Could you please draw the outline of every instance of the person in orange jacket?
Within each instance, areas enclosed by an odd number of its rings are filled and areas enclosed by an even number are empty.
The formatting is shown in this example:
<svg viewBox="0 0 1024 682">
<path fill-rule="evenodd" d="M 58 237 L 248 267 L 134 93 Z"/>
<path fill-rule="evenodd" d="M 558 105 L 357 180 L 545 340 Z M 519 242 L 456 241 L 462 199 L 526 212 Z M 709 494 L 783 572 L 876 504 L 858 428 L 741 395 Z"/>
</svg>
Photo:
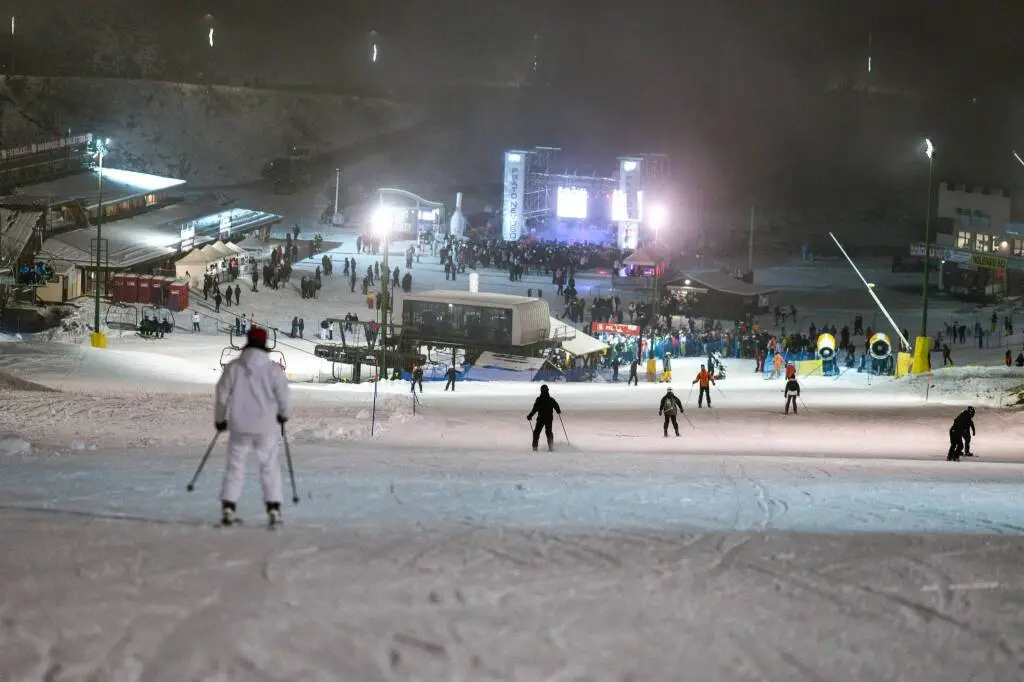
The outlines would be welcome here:
<svg viewBox="0 0 1024 682">
<path fill-rule="evenodd" d="M 715 384 L 714 377 L 707 371 L 706 367 L 702 363 L 700 370 L 692 384 L 699 384 L 698 408 L 702 407 L 703 399 L 706 397 L 709 409 L 711 407 L 711 401 L 709 389 L 709 385 Z"/>
<path fill-rule="evenodd" d="M 796 378 L 796 370 L 794 365 L 791 363 L 787 364 L 785 372 L 785 378 L 787 381 Z"/>
</svg>

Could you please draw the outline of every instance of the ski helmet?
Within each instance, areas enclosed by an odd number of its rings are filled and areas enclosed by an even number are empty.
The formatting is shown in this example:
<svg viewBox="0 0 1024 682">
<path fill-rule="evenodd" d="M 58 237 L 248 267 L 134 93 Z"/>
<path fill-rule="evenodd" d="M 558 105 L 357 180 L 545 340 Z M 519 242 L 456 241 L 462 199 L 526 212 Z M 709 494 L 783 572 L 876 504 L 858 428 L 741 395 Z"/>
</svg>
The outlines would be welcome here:
<svg viewBox="0 0 1024 682">
<path fill-rule="evenodd" d="M 672 392 L 673 394 L 673 389 L 670 387 L 667 388 L 667 393 L 671 394 Z"/>
<path fill-rule="evenodd" d="M 973 417 L 975 414 L 975 409 L 973 406 L 969 406 L 967 409 L 968 414 Z"/>
<path fill-rule="evenodd" d="M 547 394 L 549 391 L 549 387 L 545 384 L 540 387 L 540 392 L 543 394 Z"/>
</svg>

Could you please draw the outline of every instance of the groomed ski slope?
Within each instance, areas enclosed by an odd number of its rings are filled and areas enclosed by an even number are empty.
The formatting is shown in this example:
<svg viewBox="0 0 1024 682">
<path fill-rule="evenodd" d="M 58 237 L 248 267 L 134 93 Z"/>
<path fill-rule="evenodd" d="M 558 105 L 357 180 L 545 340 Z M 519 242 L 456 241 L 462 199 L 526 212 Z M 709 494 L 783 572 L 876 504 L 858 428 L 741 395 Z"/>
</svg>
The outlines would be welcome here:
<svg viewBox="0 0 1024 682">
<path fill-rule="evenodd" d="M 526 417 L 537 386 L 460 384 L 455 395 L 429 384 L 415 415 L 405 384 L 381 389 L 375 434 L 371 437 L 372 386 L 296 386 L 297 415 L 289 425 L 302 503 L 285 505 L 285 529 L 263 531 L 258 486 L 251 474 L 239 509 L 248 526 L 215 530 L 222 442 L 191 495 L 184 488 L 211 436 L 211 376 L 180 359 L 145 352 L 5 343 L 0 371 L 17 371 L 19 390 L 5 390 L 0 420 L 0 531 L 6 550 L 0 554 L 0 668 L 13 680 L 191 681 L 256 680 L 857 680 L 1018 679 L 1023 641 L 1019 615 L 1024 462 L 1016 413 L 996 407 L 1017 380 L 1013 370 L 961 368 L 935 374 L 927 405 L 922 381 L 808 378 L 800 416 L 781 416 L 782 383 L 764 381 L 735 361 L 729 378 L 712 391 L 714 410 L 687 408 L 681 438 L 663 438 L 656 408 L 664 386 L 554 386 L 571 444 L 556 423 L 556 452 L 532 454 Z M 948 422 L 968 401 L 978 406 L 977 460 L 945 463 Z M 675 390 L 685 400 L 699 360 L 676 362 Z"/>
</svg>

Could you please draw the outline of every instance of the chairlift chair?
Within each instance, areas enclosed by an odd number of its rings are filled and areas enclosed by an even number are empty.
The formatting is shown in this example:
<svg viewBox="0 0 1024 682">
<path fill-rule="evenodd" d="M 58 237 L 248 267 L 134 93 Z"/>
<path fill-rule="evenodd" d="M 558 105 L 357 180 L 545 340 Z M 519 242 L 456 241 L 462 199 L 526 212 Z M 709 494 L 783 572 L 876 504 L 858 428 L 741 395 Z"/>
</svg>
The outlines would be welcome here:
<svg viewBox="0 0 1024 682">
<path fill-rule="evenodd" d="M 175 325 L 175 320 L 172 311 L 165 307 L 152 305 L 147 305 L 142 308 L 142 318 L 146 317 L 161 322 L 166 319 L 170 325 L 170 328 L 165 330 L 165 333 L 171 333 Z"/>
<path fill-rule="evenodd" d="M 112 303 L 107 307 L 105 315 L 105 323 L 108 329 L 135 331 L 139 325 L 139 311 L 136 306 L 124 303 Z"/>
</svg>

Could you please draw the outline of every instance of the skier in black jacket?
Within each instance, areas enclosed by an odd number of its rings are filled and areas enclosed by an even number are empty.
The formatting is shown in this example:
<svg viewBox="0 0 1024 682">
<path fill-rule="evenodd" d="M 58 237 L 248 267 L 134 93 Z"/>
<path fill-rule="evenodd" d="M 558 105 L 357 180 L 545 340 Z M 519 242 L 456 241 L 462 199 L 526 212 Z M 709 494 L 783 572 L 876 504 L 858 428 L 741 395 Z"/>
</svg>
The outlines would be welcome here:
<svg viewBox="0 0 1024 682">
<path fill-rule="evenodd" d="M 550 396 L 548 385 L 542 385 L 540 389 L 540 395 L 536 398 L 532 409 L 527 416 L 528 421 L 537 415 L 537 421 L 533 428 L 532 443 L 533 450 L 537 451 L 541 430 L 545 431 L 549 451 L 553 451 L 553 425 L 554 413 L 561 414 L 560 405 Z"/>
<path fill-rule="evenodd" d="M 783 392 L 786 397 L 785 412 L 788 416 L 790 405 L 792 405 L 794 414 L 798 414 L 797 405 L 797 399 L 800 395 L 800 386 L 795 377 L 788 380 Z"/>
<path fill-rule="evenodd" d="M 674 394 L 672 389 L 668 388 L 666 394 L 662 397 L 659 407 L 659 416 L 664 415 L 664 423 L 663 425 L 664 437 L 668 437 L 668 428 L 670 421 L 675 431 L 676 437 L 680 436 L 679 428 L 676 415 L 683 410 L 683 406 L 678 397 Z"/>
<path fill-rule="evenodd" d="M 960 457 L 964 452 L 964 442 L 967 442 L 967 456 L 973 456 L 969 451 L 969 445 L 971 436 L 975 434 L 976 430 L 973 421 L 975 414 L 975 409 L 970 405 L 966 410 L 960 413 L 954 420 L 949 431 L 950 443 L 950 447 L 947 457 L 947 461 L 959 461 Z"/>
</svg>

